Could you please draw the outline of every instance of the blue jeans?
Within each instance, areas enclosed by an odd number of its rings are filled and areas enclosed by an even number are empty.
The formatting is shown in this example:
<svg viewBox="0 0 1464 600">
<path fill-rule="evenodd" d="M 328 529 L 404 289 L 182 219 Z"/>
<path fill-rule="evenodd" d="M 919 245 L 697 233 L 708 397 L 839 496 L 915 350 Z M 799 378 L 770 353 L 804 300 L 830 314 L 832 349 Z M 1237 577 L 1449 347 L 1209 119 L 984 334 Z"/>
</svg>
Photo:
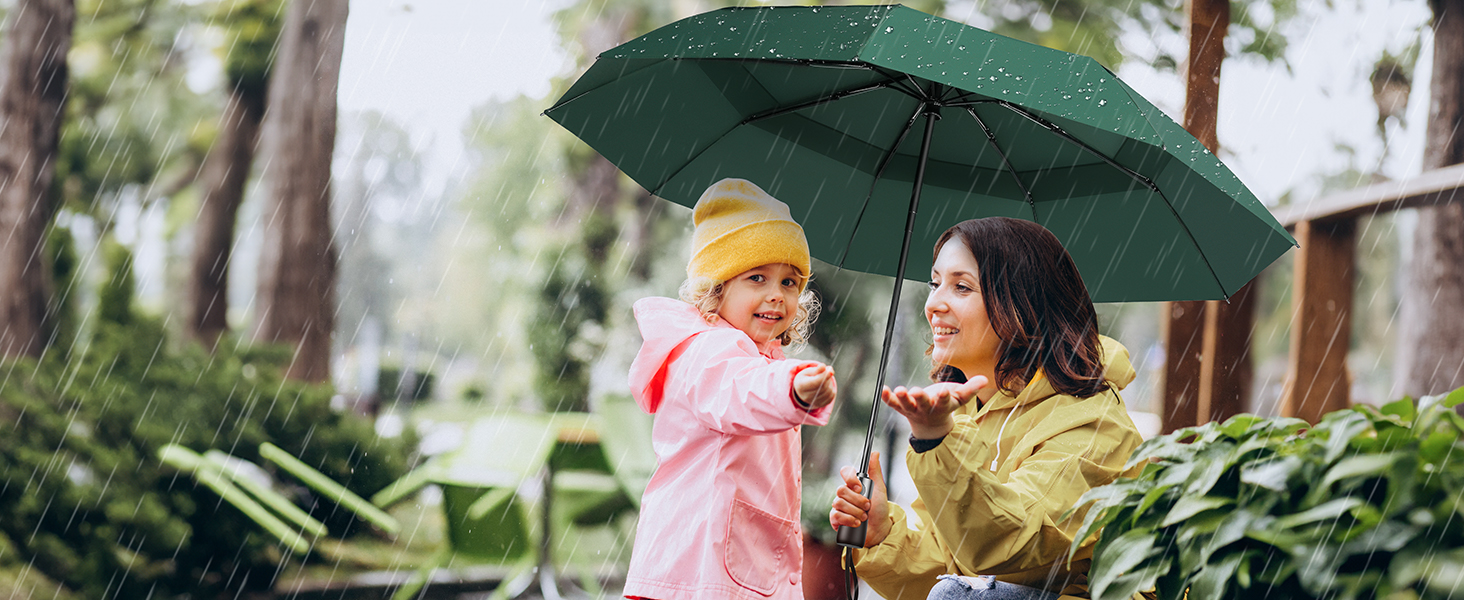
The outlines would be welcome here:
<svg viewBox="0 0 1464 600">
<path fill-rule="evenodd" d="M 1020 585 L 997 581 L 994 577 L 984 576 L 971 577 L 952 575 L 942 575 L 928 596 L 928 600 L 1057 600 L 1060 596 L 1044 590 Z"/>
</svg>

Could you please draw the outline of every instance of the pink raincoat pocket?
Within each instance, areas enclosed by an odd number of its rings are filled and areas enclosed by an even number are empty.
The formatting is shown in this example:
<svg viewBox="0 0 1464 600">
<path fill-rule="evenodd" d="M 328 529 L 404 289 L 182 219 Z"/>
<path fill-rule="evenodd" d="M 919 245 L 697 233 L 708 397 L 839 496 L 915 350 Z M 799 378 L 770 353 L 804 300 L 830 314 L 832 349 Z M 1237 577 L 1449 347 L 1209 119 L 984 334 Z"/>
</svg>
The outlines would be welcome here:
<svg viewBox="0 0 1464 600">
<path fill-rule="evenodd" d="M 798 531 L 796 523 L 763 511 L 735 497 L 728 520 L 724 558 L 725 566 L 730 577 L 739 585 L 763 595 L 771 595 L 780 583 L 787 581 L 793 565 L 801 565 L 798 546 Z"/>
</svg>

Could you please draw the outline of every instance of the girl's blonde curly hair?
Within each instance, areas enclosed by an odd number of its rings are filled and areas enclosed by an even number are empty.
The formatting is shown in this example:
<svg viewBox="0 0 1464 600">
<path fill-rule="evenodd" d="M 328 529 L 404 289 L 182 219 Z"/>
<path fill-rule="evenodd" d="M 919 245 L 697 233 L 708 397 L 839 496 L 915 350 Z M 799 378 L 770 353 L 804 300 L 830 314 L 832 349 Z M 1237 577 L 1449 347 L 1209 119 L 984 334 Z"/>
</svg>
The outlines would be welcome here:
<svg viewBox="0 0 1464 600">
<path fill-rule="evenodd" d="M 724 282 L 704 277 L 691 277 L 684 281 L 679 288 L 679 298 L 697 308 L 708 325 L 714 325 L 719 318 L 718 311 L 723 300 Z M 784 348 L 794 349 L 807 342 L 813 325 L 817 318 L 821 309 L 821 304 L 816 294 L 806 286 L 798 299 L 798 306 L 791 325 L 778 339 Z"/>
</svg>

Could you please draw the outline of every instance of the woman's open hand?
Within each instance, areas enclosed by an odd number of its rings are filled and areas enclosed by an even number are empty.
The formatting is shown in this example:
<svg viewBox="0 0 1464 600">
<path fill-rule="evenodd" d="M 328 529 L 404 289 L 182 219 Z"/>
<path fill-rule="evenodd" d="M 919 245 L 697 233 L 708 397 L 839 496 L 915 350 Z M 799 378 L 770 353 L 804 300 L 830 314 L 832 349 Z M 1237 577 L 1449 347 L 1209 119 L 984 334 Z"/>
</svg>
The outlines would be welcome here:
<svg viewBox="0 0 1464 600">
<path fill-rule="evenodd" d="M 869 476 L 873 489 L 872 498 L 866 498 L 862 495 L 856 469 L 851 466 L 842 467 L 839 472 L 845 483 L 837 489 L 830 514 L 830 524 L 836 529 L 841 526 L 857 527 L 868 518 L 869 522 L 866 534 L 864 547 L 868 548 L 880 544 L 887 536 L 891 527 L 887 499 L 887 493 L 878 452 L 873 452 L 868 467 Z"/>
<path fill-rule="evenodd" d="M 920 439 L 938 439 L 944 437 L 954 428 L 952 413 L 967 402 L 975 398 L 979 389 L 987 385 L 987 377 L 977 376 L 964 383 L 943 382 L 924 387 L 897 387 L 893 390 L 887 387 L 883 388 L 881 398 L 883 402 L 908 420 L 914 437 Z"/>
</svg>

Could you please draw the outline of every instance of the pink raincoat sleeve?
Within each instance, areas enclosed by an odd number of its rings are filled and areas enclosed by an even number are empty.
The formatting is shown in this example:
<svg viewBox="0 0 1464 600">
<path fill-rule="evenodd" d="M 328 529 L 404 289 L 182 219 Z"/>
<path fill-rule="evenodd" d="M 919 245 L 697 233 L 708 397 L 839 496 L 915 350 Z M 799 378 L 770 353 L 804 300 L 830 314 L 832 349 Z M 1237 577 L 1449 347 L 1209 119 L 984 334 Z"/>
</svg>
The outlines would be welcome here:
<svg viewBox="0 0 1464 600">
<path fill-rule="evenodd" d="M 711 329 L 696 336 L 671 366 L 671 377 L 667 378 L 666 398 L 679 397 L 686 400 L 699 421 L 707 428 L 730 435 L 755 435 L 777 433 L 802 424 L 823 425 L 828 422 L 832 404 L 809 412 L 800 408 L 793 399 L 792 383 L 795 373 L 820 363 L 797 360 L 771 360 L 759 354 L 751 339 L 740 330 L 721 327 Z"/>
</svg>

